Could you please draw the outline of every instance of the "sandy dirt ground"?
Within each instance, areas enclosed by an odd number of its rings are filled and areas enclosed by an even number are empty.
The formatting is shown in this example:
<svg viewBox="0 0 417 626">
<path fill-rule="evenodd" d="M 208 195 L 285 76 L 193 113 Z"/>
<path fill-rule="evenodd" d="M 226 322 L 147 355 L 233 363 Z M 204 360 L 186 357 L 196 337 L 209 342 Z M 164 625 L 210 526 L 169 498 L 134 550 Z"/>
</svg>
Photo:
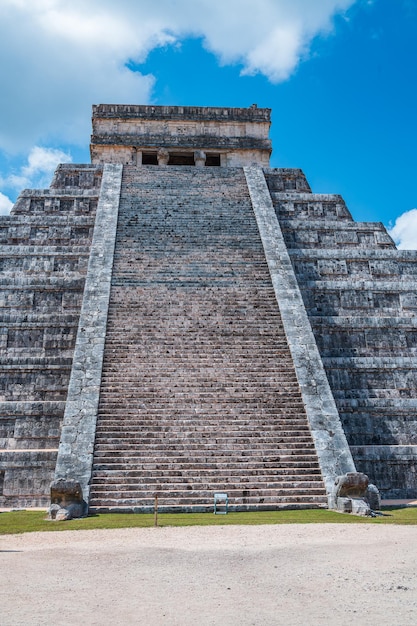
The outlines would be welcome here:
<svg viewBox="0 0 417 626">
<path fill-rule="evenodd" d="M 417 624 L 417 527 L 361 525 L 277 525 L 244 527 L 237 526 L 136 529 L 40 533 L 0 537 L 0 625 L 8 626 L 89 624 L 93 626 L 122 625 L 272 625 L 406 625 Z"/>
</svg>

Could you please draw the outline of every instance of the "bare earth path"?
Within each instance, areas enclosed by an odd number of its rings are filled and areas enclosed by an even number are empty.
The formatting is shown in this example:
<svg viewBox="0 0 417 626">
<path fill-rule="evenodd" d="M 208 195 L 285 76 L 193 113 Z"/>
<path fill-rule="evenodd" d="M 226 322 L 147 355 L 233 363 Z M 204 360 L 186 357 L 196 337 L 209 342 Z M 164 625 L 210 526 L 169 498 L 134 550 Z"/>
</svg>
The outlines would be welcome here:
<svg viewBox="0 0 417 626">
<path fill-rule="evenodd" d="M 124 624 L 169 625 L 306 625 L 326 624 L 345 625 L 390 624 L 398 626 L 417 624 L 417 528 L 412 526 L 330 525 L 299 525 L 162 528 L 39 533 L 0 537 L 0 625 L 8 626 L 87 624 L 93 626 Z"/>
</svg>

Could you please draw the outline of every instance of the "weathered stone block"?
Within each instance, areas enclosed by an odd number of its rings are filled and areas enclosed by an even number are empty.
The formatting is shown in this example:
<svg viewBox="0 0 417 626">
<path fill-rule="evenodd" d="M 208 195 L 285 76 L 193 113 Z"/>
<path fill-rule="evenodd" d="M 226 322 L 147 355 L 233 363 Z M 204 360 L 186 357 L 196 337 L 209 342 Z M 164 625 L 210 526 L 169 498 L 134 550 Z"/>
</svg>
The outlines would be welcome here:
<svg viewBox="0 0 417 626">
<path fill-rule="evenodd" d="M 51 504 L 48 513 L 48 518 L 57 521 L 63 521 L 83 517 L 87 512 L 87 504 L 83 499 L 83 495 L 81 486 L 79 482 L 69 479 L 59 479 L 52 482 L 50 490 L 51 492 Z"/>
<path fill-rule="evenodd" d="M 350 513 L 358 515 L 370 515 L 370 507 L 366 499 L 369 482 L 368 476 L 362 473 L 356 472 L 348 472 L 347 474 L 337 477 L 334 484 L 334 491 L 331 500 L 331 507 L 343 513 Z"/>
</svg>

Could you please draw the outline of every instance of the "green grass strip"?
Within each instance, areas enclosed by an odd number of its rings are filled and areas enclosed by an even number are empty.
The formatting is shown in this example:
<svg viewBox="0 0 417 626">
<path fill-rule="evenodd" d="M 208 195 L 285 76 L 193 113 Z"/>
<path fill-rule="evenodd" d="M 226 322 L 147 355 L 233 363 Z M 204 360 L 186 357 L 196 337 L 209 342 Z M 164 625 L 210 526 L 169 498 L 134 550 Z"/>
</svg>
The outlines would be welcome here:
<svg viewBox="0 0 417 626">
<path fill-rule="evenodd" d="M 366 517 L 359 517 L 326 510 L 295 510 L 229 513 L 225 515 L 215 515 L 211 513 L 191 513 L 177 514 L 159 513 L 158 518 L 158 526 L 165 527 L 224 525 L 298 524 L 320 523 L 381 524 L 417 525 L 417 508 L 391 508 L 383 508 L 382 515 L 374 518 Z M 0 512 L 0 534 L 18 534 L 27 532 L 101 529 L 142 528 L 154 526 L 154 514 L 98 514 L 82 519 L 60 522 L 49 521 L 45 519 L 46 515 L 45 511 L 25 511 Z"/>
</svg>

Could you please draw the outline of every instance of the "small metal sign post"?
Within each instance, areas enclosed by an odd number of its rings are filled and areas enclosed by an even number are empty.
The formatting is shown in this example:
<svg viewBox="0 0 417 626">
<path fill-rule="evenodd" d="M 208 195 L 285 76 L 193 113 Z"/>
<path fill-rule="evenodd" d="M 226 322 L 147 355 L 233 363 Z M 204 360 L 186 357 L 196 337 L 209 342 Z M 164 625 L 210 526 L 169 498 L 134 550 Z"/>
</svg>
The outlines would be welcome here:
<svg viewBox="0 0 417 626">
<path fill-rule="evenodd" d="M 214 496 L 214 514 L 227 514 L 228 512 L 228 494 L 226 493 L 215 493 Z"/>
</svg>

